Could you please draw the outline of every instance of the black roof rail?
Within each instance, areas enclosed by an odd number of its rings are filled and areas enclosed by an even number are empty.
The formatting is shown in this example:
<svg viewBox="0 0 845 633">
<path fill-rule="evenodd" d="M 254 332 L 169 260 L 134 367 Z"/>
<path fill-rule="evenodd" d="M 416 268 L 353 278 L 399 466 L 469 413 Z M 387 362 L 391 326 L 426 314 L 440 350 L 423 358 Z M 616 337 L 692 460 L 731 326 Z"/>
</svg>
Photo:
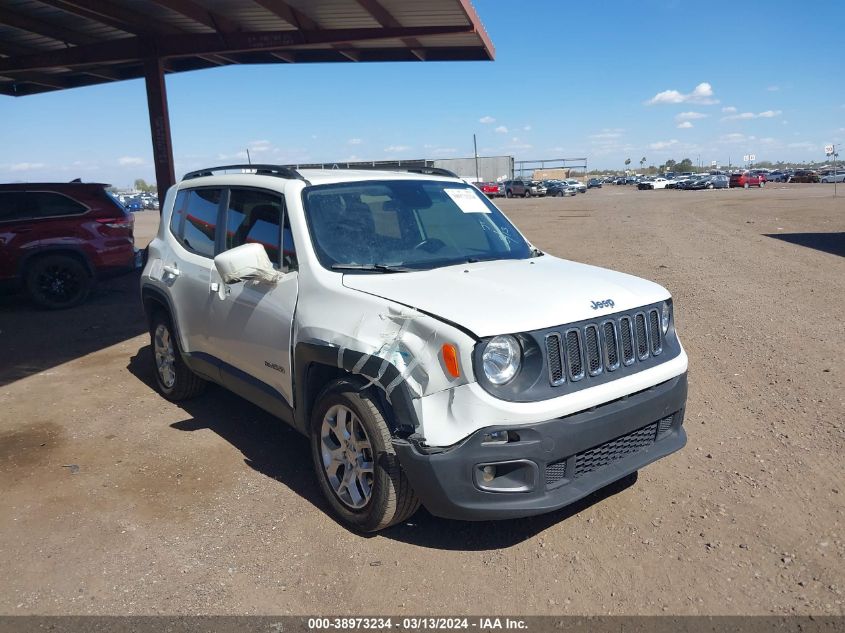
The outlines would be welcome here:
<svg viewBox="0 0 845 633">
<path fill-rule="evenodd" d="M 457 174 L 444 168 L 434 167 L 411 167 L 403 170 L 412 173 L 417 173 L 427 175 L 435 175 L 447 177 L 460 178 Z"/>
<path fill-rule="evenodd" d="M 215 172 L 231 170 L 246 170 L 253 172 L 257 175 L 268 175 L 288 179 L 296 179 L 308 182 L 297 170 L 290 166 L 266 164 L 236 164 L 230 165 L 211 167 L 189 172 L 183 176 L 183 180 L 187 180 L 207 176 L 211 176 Z"/>
</svg>

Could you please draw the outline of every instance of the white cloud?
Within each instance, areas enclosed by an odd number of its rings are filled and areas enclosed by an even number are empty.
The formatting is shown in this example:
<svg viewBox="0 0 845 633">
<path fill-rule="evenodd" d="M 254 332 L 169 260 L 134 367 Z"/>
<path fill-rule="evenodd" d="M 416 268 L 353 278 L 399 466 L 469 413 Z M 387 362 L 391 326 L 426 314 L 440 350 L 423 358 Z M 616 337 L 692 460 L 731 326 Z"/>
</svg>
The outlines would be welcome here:
<svg viewBox="0 0 845 633">
<path fill-rule="evenodd" d="M 125 156 L 118 159 L 118 164 L 122 166 L 137 166 L 144 165 L 145 163 L 144 159 L 140 157 Z"/>
<path fill-rule="evenodd" d="M 662 150 L 668 149 L 678 144 L 679 140 L 674 139 L 667 141 L 661 141 L 648 144 L 649 149 L 657 151 Z"/>
<path fill-rule="evenodd" d="M 432 155 L 441 156 L 454 156 L 457 151 L 455 148 L 446 147 L 448 148 L 436 148 L 432 150 Z"/>
<path fill-rule="evenodd" d="M 692 123 L 689 121 L 684 121 L 677 125 L 677 128 L 682 129 L 689 129 L 694 127 Z"/>
<path fill-rule="evenodd" d="M 9 166 L 10 171 L 15 172 L 29 171 L 41 169 L 47 166 L 45 163 L 39 163 L 21 162 Z"/>
<path fill-rule="evenodd" d="M 269 140 L 258 140 L 256 141 L 252 141 L 248 144 L 248 148 L 251 153 L 261 153 L 269 151 L 273 148 Z"/>
<path fill-rule="evenodd" d="M 723 121 L 730 120 L 748 120 L 760 118 L 774 118 L 781 115 L 782 111 L 767 110 L 759 113 L 745 112 L 730 115 L 722 118 Z"/>
<path fill-rule="evenodd" d="M 725 113 L 733 113 L 737 112 L 737 108 L 733 106 L 722 107 L 722 112 Z"/>
<path fill-rule="evenodd" d="M 810 150 L 817 150 L 821 148 L 820 144 L 805 141 L 803 142 L 797 142 L 791 143 L 787 145 L 788 148 Z"/>
<path fill-rule="evenodd" d="M 392 145 L 384 148 L 384 153 L 397 153 L 406 151 L 410 149 L 410 146 L 400 145 Z"/>
<path fill-rule="evenodd" d="M 675 116 L 675 120 L 679 122 L 683 121 L 696 120 L 700 119 L 707 118 L 708 115 L 700 112 L 689 111 L 680 113 Z"/>
<path fill-rule="evenodd" d="M 767 91 L 771 92 L 775 92 L 780 90 L 780 87 L 777 85 L 771 85 L 767 87 Z"/>
<path fill-rule="evenodd" d="M 506 126 L 502 125 L 495 128 L 495 132 L 499 133 L 506 134 L 508 133 L 508 129 Z"/>
<path fill-rule="evenodd" d="M 621 137 L 621 133 L 617 131 L 611 130 L 604 130 L 597 134 L 590 135 L 590 139 L 615 139 Z"/>
<path fill-rule="evenodd" d="M 743 134 L 739 133 L 733 133 L 724 135 L 719 138 L 719 141 L 723 143 L 744 143 L 750 141 L 755 140 L 756 136 L 747 136 Z"/>
<path fill-rule="evenodd" d="M 684 94 L 676 90 L 666 90 L 658 93 L 645 103 L 646 105 L 667 104 L 692 103 L 707 105 L 717 104 L 719 101 L 713 98 L 714 95 L 712 87 L 708 82 L 702 82 L 695 87 L 692 92 Z"/>
<path fill-rule="evenodd" d="M 479 122 L 483 124 L 491 124 L 495 122 L 497 120 L 493 117 L 488 115 L 489 116 L 484 116 L 479 119 Z"/>
<path fill-rule="evenodd" d="M 359 145 L 363 143 L 363 140 L 360 138 L 352 138 L 348 140 L 348 144 L 353 145 Z"/>
<path fill-rule="evenodd" d="M 530 131 L 532 130 L 532 126 L 530 125 L 526 125 L 522 127 L 523 131 Z"/>
</svg>

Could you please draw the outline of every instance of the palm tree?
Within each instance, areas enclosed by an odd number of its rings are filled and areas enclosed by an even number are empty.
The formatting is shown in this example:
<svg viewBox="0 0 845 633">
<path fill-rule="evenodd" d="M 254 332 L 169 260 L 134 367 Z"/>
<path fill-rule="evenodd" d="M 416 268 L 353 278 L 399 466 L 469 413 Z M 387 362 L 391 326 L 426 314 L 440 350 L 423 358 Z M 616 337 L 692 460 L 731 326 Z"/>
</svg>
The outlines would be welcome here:
<svg viewBox="0 0 845 633">
<path fill-rule="evenodd" d="M 641 171 L 647 161 L 647 158 L 644 156 L 640 159 Z"/>
<path fill-rule="evenodd" d="M 626 167 L 626 171 L 627 171 L 627 167 L 631 164 L 631 159 L 627 157 L 624 163 Z"/>
</svg>

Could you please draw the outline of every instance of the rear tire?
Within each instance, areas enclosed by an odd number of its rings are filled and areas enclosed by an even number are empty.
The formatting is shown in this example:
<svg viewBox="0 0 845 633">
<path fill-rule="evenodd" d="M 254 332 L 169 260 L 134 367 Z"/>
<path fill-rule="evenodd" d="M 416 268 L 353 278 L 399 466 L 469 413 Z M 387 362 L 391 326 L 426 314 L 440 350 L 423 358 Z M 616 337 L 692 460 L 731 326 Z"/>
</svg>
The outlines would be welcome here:
<svg viewBox="0 0 845 633">
<path fill-rule="evenodd" d="M 154 363 L 156 384 L 158 391 L 168 400 L 175 402 L 187 400 L 198 396 L 205 390 L 207 382 L 192 372 L 184 362 L 172 322 L 164 312 L 160 311 L 155 313 L 151 321 L 150 337 Z"/>
<path fill-rule="evenodd" d="M 313 462 L 320 487 L 335 515 L 350 528 L 364 532 L 374 532 L 404 521 L 418 510 L 420 503 L 402 469 L 392 444 L 390 430 L 373 396 L 350 380 L 341 379 L 330 383 L 317 398 L 311 421 L 311 442 Z"/>
<path fill-rule="evenodd" d="M 513 196 L 512 191 L 508 190 L 507 189 L 505 196 L 506 194 L 506 198 L 512 198 Z"/>
<path fill-rule="evenodd" d="M 49 309 L 64 309 L 80 304 L 89 294 L 93 281 L 85 265 L 76 258 L 65 255 L 48 255 L 39 258 L 29 265 L 25 274 L 25 286 L 28 295 L 33 302 L 42 307 Z"/>
</svg>

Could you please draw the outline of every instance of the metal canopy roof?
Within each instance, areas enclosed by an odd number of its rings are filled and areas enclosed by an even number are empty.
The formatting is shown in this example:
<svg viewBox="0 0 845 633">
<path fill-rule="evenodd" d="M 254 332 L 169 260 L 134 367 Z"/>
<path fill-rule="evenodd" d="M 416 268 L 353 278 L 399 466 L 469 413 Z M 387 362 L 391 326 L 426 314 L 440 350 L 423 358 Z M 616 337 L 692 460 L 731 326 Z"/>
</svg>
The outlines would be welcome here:
<svg viewBox="0 0 845 633">
<path fill-rule="evenodd" d="M 136 78 L 145 77 L 145 61 L 159 59 L 165 74 L 235 64 L 392 61 L 493 60 L 494 47 L 469 0 L 4 0 L 0 5 L 0 94 L 20 96 Z"/>
</svg>

